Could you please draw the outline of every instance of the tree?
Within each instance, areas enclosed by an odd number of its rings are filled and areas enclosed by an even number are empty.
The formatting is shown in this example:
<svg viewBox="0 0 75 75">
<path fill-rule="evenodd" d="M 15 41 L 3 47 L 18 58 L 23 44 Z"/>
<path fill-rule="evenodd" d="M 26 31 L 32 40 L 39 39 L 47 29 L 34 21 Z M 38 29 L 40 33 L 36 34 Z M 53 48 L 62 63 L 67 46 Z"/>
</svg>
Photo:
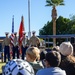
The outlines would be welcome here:
<svg viewBox="0 0 75 75">
<path fill-rule="evenodd" d="M 57 32 L 56 34 L 59 35 L 74 34 L 75 34 L 75 22 L 72 18 L 72 20 L 68 18 L 65 18 L 61 16 L 59 16 L 56 21 L 57 27 L 56 33 Z M 53 34 L 53 30 L 52 32 L 53 29 L 52 26 L 53 26 L 52 22 L 53 24 L 52 20 L 50 23 L 49 20 L 41 30 L 40 28 L 39 35 L 52 35 Z M 64 39 L 58 38 L 60 39 L 56 39 L 56 40 L 58 43 L 59 44 L 62 42 L 60 41 L 65 41 L 65 37 Z M 52 41 L 51 39 L 50 41 Z"/>
<path fill-rule="evenodd" d="M 69 31 L 71 27 L 72 26 L 68 24 L 71 22 L 70 19 L 66 18 L 64 18 L 61 16 L 59 16 L 56 22 L 57 24 L 56 28 L 58 29 L 56 31 L 58 36 L 60 33 L 60 35 L 67 34 L 69 34 L 68 30 Z"/>
<path fill-rule="evenodd" d="M 52 20 L 50 23 L 48 20 L 47 24 L 45 24 L 43 28 L 39 30 L 39 35 L 52 35 L 53 34 L 52 31 L 53 30 L 52 27 Z"/>
<path fill-rule="evenodd" d="M 71 34 L 75 34 L 75 15 L 71 15 L 70 18 L 71 21 L 70 21 L 69 25 L 71 25 L 69 32 Z"/>
<path fill-rule="evenodd" d="M 70 19 L 62 17 L 63 16 L 59 16 L 57 20 L 56 19 L 57 27 L 56 31 L 57 33 L 55 34 L 59 35 L 60 33 L 60 35 L 65 34 L 69 34 L 71 30 L 71 26 L 72 27 L 74 23 L 72 25 L 72 21 Z M 45 26 L 39 30 L 39 35 L 53 35 L 53 22 L 51 21 L 50 23 L 48 20 L 47 24 L 43 25 Z"/>
<path fill-rule="evenodd" d="M 70 15 L 70 19 L 75 22 L 75 15 Z"/>
<path fill-rule="evenodd" d="M 64 0 L 46 0 L 47 5 L 45 6 L 52 6 L 53 7 L 52 11 L 52 15 L 50 16 L 52 16 L 53 24 L 53 35 L 56 35 L 56 25 L 57 13 L 56 6 L 63 5 L 64 5 Z M 54 46 L 56 42 L 56 41 L 55 37 L 53 40 Z"/>
</svg>

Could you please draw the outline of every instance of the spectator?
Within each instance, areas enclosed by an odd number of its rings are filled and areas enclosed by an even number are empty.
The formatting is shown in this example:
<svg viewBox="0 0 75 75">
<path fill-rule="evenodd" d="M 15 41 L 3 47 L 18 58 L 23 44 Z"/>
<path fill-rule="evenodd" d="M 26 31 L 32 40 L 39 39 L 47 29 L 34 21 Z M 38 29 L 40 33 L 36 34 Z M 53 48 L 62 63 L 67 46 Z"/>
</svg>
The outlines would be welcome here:
<svg viewBox="0 0 75 75">
<path fill-rule="evenodd" d="M 47 52 L 46 50 L 45 50 L 41 52 L 40 55 L 40 60 L 44 60 Z"/>
<path fill-rule="evenodd" d="M 39 69 L 43 68 L 43 66 L 41 62 L 37 61 L 37 60 L 40 56 L 39 52 L 40 52 L 38 48 L 36 47 L 31 47 L 27 49 L 26 52 L 26 60 L 32 65 L 35 72 L 36 73 Z"/>
<path fill-rule="evenodd" d="M 52 50 L 60 52 L 59 51 L 59 46 L 54 46 L 52 49 Z"/>
<path fill-rule="evenodd" d="M 58 67 L 61 61 L 61 56 L 59 52 L 53 51 L 51 51 L 47 53 L 44 61 L 46 68 L 40 70 L 35 74 L 38 75 L 66 75 L 65 71 L 61 69 Z"/>
<path fill-rule="evenodd" d="M 59 67 L 64 70 L 65 70 L 67 75 L 75 75 L 75 57 L 73 55 L 73 47 L 71 43 L 69 42 L 64 42 L 60 44 L 60 48 L 59 49 L 61 50 L 59 50 L 61 54 L 61 62 Z"/>
<path fill-rule="evenodd" d="M 52 49 L 48 48 L 46 49 L 44 49 L 48 52 L 52 51 Z"/>
<path fill-rule="evenodd" d="M 44 61 L 47 51 L 45 50 L 41 52 L 40 55 L 40 60 L 42 63 L 45 68 L 44 62 L 43 59 Z"/>
<path fill-rule="evenodd" d="M 73 54 L 75 57 L 75 43 L 71 44 L 73 45 Z"/>
<path fill-rule="evenodd" d="M 34 75 L 34 71 L 32 67 L 28 62 L 21 59 L 14 59 L 12 60 L 7 63 L 6 64 L 3 68 L 2 73 L 2 75 Z"/>
</svg>

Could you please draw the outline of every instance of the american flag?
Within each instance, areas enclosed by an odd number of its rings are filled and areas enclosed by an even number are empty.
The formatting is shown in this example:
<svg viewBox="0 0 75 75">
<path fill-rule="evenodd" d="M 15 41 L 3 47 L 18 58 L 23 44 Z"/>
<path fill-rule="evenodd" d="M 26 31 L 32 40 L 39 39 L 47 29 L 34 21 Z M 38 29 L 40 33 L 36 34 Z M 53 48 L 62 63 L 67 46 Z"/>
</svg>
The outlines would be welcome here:
<svg viewBox="0 0 75 75">
<path fill-rule="evenodd" d="M 12 23 L 12 31 L 10 39 L 11 37 L 11 45 L 12 45 L 15 43 L 13 42 L 14 38 L 14 16 L 13 14 Z"/>
</svg>

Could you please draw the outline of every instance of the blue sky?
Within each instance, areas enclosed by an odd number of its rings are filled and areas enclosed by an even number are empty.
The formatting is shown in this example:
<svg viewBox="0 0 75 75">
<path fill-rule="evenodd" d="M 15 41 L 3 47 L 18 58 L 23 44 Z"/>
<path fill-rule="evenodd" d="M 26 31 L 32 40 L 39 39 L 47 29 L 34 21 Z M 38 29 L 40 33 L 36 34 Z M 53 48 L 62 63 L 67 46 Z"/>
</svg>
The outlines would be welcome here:
<svg viewBox="0 0 75 75">
<path fill-rule="evenodd" d="M 29 27 L 28 29 L 28 0 L 0 0 L 0 36 L 4 36 L 5 34 L 5 32 L 9 32 L 11 35 L 12 23 L 12 17 L 14 14 L 14 31 L 17 32 L 19 31 L 19 28 L 21 20 L 21 17 L 23 14 L 24 18 L 24 24 L 25 30 L 27 33 L 28 36 Z M 35 30 L 36 31 L 36 35 L 39 35 L 39 29 L 41 29 L 44 25 L 45 23 L 46 25 L 47 21 L 51 21 L 52 20 L 51 15 L 51 13 L 52 7 L 48 7 L 44 6 L 46 5 L 46 0 L 30 0 L 30 21 L 31 31 Z M 58 17 L 61 15 L 62 16 L 66 18 L 70 18 L 70 15 L 73 15 L 71 14 L 75 15 L 75 7 L 74 9 L 75 5 L 75 0 L 64 0 L 65 6 L 59 6 L 55 9 L 57 9 Z"/>
</svg>

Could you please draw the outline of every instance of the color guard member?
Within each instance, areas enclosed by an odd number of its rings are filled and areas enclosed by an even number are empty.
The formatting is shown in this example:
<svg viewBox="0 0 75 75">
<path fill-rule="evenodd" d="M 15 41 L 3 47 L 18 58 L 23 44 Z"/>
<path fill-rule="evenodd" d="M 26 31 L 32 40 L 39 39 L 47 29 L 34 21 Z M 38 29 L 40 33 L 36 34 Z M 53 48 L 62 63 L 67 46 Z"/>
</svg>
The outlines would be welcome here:
<svg viewBox="0 0 75 75">
<path fill-rule="evenodd" d="M 14 33 L 14 38 L 13 43 L 14 41 L 13 48 L 13 59 L 15 59 L 15 55 L 17 52 L 17 58 L 19 58 L 19 55 L 18 44 L 17 32 Z"/>
<path fill-rule="evenodd" d="M 30 38 L 29 43 L 30 45 L 35 47 L 39 47 L 40 43 L 40 39 L 39 38 L 35 36 L 35 31 L 32 32 L 32 37 Z"/>
<path fill-rule="evenodd" d="M 23 32 L 23 36 L 22 45 L 22 58 L 24 61 L 25 54 L 26 56 L 26 51 L 28 47 L 28 39 L 26 37 L 26 32 Z"/>
<path fill-rule="evenodd" d="M 6 62 L 6 56 L 8 56 L 8 61 L 10 61 L 10 46 L 9 48 L 10 44 L 10 38 L 8 36 L 9 33 L 8 32 L 4 33 L 6 34 L 6 38 L 3 40 L 3 44 L 4 54 L 4 62 Z"/>
</svg>

